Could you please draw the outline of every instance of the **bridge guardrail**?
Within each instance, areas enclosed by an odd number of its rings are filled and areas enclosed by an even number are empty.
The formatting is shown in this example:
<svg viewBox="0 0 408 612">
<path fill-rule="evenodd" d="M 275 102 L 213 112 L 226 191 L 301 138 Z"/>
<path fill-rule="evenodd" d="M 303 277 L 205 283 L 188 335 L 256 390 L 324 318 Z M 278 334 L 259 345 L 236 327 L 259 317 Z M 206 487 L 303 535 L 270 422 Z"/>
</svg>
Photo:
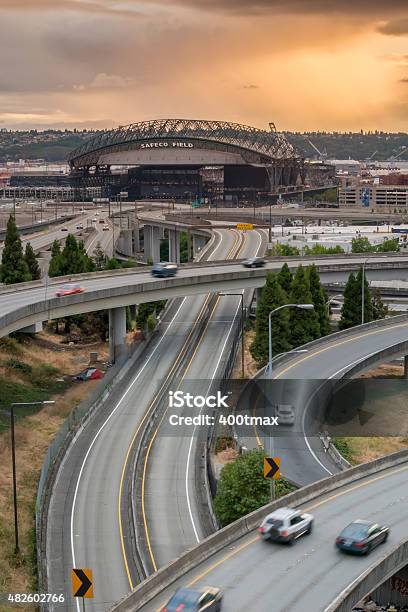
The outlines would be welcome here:
<svg viewBox="0 0 408 612">
<path fill-rule="evenodd" d="M 276 501 L 270 503 L 216 532 L 183 554 L 174 561 L 161 568 L 154 574 L 135 588 L 131 594 L 110 609 L 115 612 L 134 612 L 148 603 L 174 582 L 206 560 L 243 536 L 256 529 L 265 515 L 280 507 L 287 506 L 298 506 L 363 478 L 402 464 L 408 462 L 408 449 L 356 466 L 297 490 Z"/>
</svg>

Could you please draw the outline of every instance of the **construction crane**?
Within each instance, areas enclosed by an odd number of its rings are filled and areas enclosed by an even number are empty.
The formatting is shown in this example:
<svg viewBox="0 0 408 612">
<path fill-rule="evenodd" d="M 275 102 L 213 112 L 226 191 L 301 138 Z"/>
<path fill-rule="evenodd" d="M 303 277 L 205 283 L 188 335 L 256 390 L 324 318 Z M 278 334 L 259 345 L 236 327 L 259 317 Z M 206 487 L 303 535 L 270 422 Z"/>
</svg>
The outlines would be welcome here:
<svg viewBox="0 0 408 612">
<path fill-rule="evenodd" d="M 396 160 L 402 155 L 406 152 L 407 152 L 408 148 L 407 146 L 403 146 L 399 153 L 388 158 L 387 161 L 394 161 Z"/>
<path fill-rule="evenodd" d="M 320 160 L 323 160 L 327 158 L 327 152 L 325 149 L 323 154 L 313 143 L 310 139 L 307 139 L 307 141 L 317 153 L 319 157 Z"/>
<path fill-rule="evenodd" d="M 364 161 L 369 162 L 375 157 L 375 156 L 378 152 L 376 149 L 371 155 L 371 156 Z"/>
</svg>

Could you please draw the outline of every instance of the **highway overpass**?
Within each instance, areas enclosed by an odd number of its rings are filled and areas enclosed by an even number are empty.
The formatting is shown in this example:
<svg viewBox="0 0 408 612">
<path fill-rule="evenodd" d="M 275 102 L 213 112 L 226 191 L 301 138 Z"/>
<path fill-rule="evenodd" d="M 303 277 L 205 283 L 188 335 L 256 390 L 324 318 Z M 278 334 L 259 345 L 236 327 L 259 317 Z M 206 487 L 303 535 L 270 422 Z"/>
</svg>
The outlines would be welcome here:
<svg viewBox="0 0 408 612">
<path fill-rule="evenodd" d="M 264 269 L 248 270 L 238 263 L 229 261 L 188 265 L 182 266 L 176 277 L 164 279 L 153 278 L 147 270 L 141 268 L 112 272 L 108 271 L 37 281 L 2 287 L 0 291 L 0 337 L 50 319 L 105 309 L 112 309 L 112 336 L 117 352 L 121 352 L 124 342 L 125 306 L 163 299 L 203 294 L 218 291 L 230 291 L 263 286 L 268 271 L 278 271 L 285 261 L 292 268 L 296 268 L 299 264 L 307 265 L 315 262 L 324 283 L 328 278 L 332 281 L 345 281 L 350 271 L 357 270 L 366 259 L 367 278 L 399 278 L 405 281 L 408 277 L 408 256 L 396 254 L 385 256 L 363 254 L 334 256 L 277 258 L 270 259 Z M 56 287 L 70 279 L 78 281 L 85 289 L 84 293 L 62 298 L 54 298 Z"/>
</svg>

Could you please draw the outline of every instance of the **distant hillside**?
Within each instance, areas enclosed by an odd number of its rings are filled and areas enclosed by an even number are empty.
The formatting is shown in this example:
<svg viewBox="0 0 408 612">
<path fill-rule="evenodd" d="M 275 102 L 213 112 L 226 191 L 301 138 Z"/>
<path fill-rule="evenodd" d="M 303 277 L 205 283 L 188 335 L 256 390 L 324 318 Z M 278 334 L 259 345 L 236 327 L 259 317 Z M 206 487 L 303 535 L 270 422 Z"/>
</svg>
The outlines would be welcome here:
<svg viewBox="0 0 408 612">
<path fill-rule="evenodd" d="M 329 158 L 336 159 L 349 159 L 364 160 L 368 159 L 372 156 L 373 161 L 385 160 L 399 153 L 404 147 L 408 147 L 408 134 L 406 133 L 327 133 L 322 132 L 306 133 L 299 133 L 285 132 L 285 137 L 308 157 L 318 157 L 317 153 L 309 143 L 308 141 L 312 142 L 318 150 Z M 398 158 L 402 160 L 408 160 L 408 150 Z"/>
<path fill-rule="evenodd" d="M 307 157 L 318 157 L 317 153 L 309 143 L 309 139 L 328 158 L 365 160 L 373 155 L 372 160 L 385 160 L 399 153 L 404 147 L 408 147 L 408 133 L 402 133 L 327 133 L 323 132 L 303 133 L 284 132 L 285 136 Z M 95 131 L 67 131 L 49 130 L 42 132 L 32 131 L 0 131 L 0 162 L 13 161 L 20 159 L 44 159 L 49 162 L 64 161 L 72 150 L 94 135 Z M 408 160 L 408 151 L 400 156 L 400 160 Z"/>
</svg>

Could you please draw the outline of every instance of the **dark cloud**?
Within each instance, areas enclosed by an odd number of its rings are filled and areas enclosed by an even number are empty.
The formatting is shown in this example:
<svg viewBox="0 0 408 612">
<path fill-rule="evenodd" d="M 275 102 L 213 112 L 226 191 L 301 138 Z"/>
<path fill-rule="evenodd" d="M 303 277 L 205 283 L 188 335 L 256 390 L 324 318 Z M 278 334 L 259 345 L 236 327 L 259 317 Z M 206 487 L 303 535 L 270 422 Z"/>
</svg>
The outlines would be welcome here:
<svg viewBox="0 0 408 612">
<path fill-rule="evenodd" d="M 400 13 L 408 10 L 406 0 L 279 0 L 161 0 L 155 0 L 158 4 L 183 5 L 204 10 L 220 10 L 231 13 L 242 14 L 265 14 L 269 13 L 290 14 L 339 14 L 347 16 L 358 15 L 370 19 L 382 14 L 384 18 L 391 13 Z"/>
<path fill-rule="evenodd" d="M 407 18 L 392 20 L 380 25 L 377 30 L 383 34 L 394 36 L 401 36 L 408 35 L 408 16 Z M 408 7 L 407 10 L 408 13 Z"/>
<path fill-rule="evenodd" d="M 98 0 L 94 1 L 88 0 L 58 0 L 57 5 L 55 0 L 18 0 L 1 0 L 0 5 L 0 12 L 19 12 L 26 13 L 31 10 L 37 14 L 42 11 L 60 12 L 67 11 L 78 13 L 83 13 L 105 15 L 123 17 L 140 17 L 139 11 L 119 8 L 107 0 Z M 135 1 L 135 7 L 138 6 Z"/>
</svg>

